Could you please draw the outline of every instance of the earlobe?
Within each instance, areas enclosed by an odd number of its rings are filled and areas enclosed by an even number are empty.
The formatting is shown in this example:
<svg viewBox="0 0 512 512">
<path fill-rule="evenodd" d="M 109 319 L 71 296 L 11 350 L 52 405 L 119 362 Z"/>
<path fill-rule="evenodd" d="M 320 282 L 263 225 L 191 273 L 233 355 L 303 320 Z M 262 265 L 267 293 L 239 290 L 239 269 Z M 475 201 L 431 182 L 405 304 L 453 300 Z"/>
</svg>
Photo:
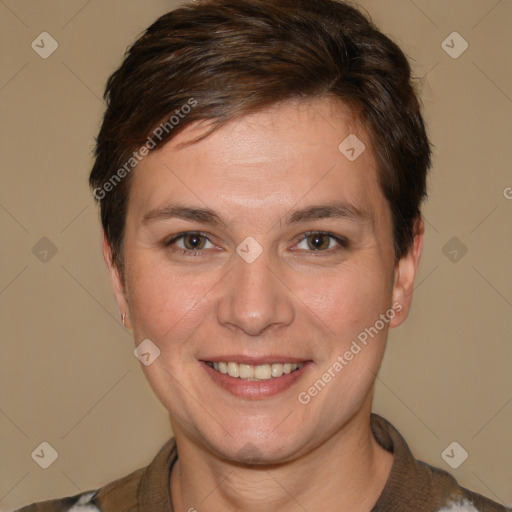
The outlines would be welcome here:
<svg viewBox="0 0 512 512">
<path fill-rule="evenodd" d="M 395 268 L 395 276 L 393 290 L 393 304 L 398 304 L 401 306 L 400 313 L 390 323 L 390 327 L 397 327 L 407 318 L 411 305 L 413 294 L 414 283 L 421 258 L 424 234 L 424 223 L 421 218 L 416 222 L 415 229 L 415 236 L 411 247 L 408 253 L 399 260 Z"/>
<path fill-rule="evenodd" d="M 124 282 L 120 274 L 120 272 L 113 260 L 112 255 L 112 250 L 104 232 L 103 233 L 102 250 L 104 259 L 109 273 L 112 288 L 119 312 L 121 322 L 126 329 L 131 329 L 131 326 L 128 313 L 129 310 L 125 290 Z"/>
</svg>

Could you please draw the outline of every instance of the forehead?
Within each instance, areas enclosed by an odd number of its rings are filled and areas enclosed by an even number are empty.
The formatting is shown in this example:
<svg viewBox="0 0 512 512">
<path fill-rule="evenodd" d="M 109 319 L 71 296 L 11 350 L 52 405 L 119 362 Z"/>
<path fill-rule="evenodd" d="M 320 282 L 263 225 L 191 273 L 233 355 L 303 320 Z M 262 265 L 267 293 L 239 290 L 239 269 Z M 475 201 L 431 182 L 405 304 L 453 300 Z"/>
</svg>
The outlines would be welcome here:
<svg viewBox="0 0 512 512">
<path fill-rule="evenodd" d="M 128 209 L 139 218 L 143 218 L 149 210 L 164 206 L 166 202 L 186 201 L 198 206 L 225 210 L 229 217 L 229 208 L 235 208 L 239 221 L 246 215 L 267 211 L 280 214 L 296 206 L 343 200 L 368 213 L 375 222 L 388 215 L 388 208 L 378 185 L 376 163 L 368 135 L 346 107 L 337 101 L 324 99 L 305 102 L 289 102 L 231 121 L 203 140 L 179 149 L 180 145 L 196 138 L 208 130 L 204 123 L 196 123 L 189 126 L 161 148 L 151 153 L 139 164 L 134 173 Z"/>
</svg>

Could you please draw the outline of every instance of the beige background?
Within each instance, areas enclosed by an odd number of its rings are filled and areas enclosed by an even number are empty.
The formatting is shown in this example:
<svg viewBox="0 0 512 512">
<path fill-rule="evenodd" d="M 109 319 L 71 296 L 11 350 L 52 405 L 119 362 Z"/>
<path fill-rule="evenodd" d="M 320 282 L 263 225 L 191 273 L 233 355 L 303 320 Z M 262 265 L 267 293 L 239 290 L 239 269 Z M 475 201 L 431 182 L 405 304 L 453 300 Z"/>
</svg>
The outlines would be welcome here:
<svg viewBox="0 0 512 512">
<path fill-rule="evenodd" d="M 2 237 L 0 283 L 1 358 L 0 397 L 0 511 L 11 510 L 29 502 L 73 494 L 95 488 L 148 463 L 171 433 L 166 412 L 152 393 L 133 354 L 134 340 L 120 325 L 100 251 L 99 221 L 87 184 L 93 142 L 103 110 L 101 99 L 106 78 L 120 62 L 126 46 L 154 19 L 179 3 L 170 1 L 4 0 L 0 2 L 2 68 L 0 78 L 0 100 L 2 105 L 0 219 Z M 512 0 L 361 0 L 379 26 L 398 41 L 413 61 L 416 74 L 423 77 L 425 112 L 435 150 L 435 164 L 430 180 L 430 197 L 424 211 L 428 223 L 425 248 L 411 316 L 405 325 L 393 331 L 377 385 L 374 409 L 398 427 L 417 457 L 451 472 L 460 483 L 508 506 L 512 505 L 512 346 L 512 176 L 511 172 L 512 76 L 510 63 Z M 58 459 L 45 471 L 35 463 L 30 454 L 44 440 L 58 451 Z M 60 46 L 48 59 L 42 59 L 30 46 L 42 31 L 48 31 Z M 440 455 L 455 440 L 470 454 L 458 469 L 451 469 Z M 470 44 L 467 50 L 455 60 L 440 45 L 455 30 Z M 45 263 L 33 254 L 33 246 L 44 236 L 58 249 Z M 448 259 L 461 256 L 463 245 L 468 251 L 457 263 Z M 446 245 L 454 237 L 456 246 Z"/>
</svg>

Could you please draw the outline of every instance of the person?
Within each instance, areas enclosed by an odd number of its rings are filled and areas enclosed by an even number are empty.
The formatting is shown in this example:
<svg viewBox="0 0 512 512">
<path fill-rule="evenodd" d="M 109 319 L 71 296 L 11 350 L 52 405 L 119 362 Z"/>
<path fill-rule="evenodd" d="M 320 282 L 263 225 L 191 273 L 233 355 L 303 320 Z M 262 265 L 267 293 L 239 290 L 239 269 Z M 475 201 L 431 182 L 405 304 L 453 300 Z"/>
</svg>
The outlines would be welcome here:
<svg viewBox="0 0 512 512">
<path fill-rule="evenodd" d="M 405 322 L 411 305 L 413 286 L 422 251 L 424 228 L 420 206 L 427 196 L 426 179 L 431 163 L 431 149 L 410 67 L 404 52 L 355 7 L 336 0 L 208 0 L 186 4 L 158 18 L 130 48 L 122 64 L 108 80 L 105 95 L 107 106 L 96 147 L 90 185 L 99 204 L 104 237 L 103 250 L 123 324 L 133 332 L 137 355 L 152 389 L 169 412 L 173 435 L 148 466 L 95 490 L 26 506 L 22 511 L 116 512 L 137 511 L 395 511 L 505 511 L 505 507 L 459 485 L 451 474 L 415 459 L 402 436 L 387 420 L 371 411 L 374 388 L 389 330 Z"/>
</svg>

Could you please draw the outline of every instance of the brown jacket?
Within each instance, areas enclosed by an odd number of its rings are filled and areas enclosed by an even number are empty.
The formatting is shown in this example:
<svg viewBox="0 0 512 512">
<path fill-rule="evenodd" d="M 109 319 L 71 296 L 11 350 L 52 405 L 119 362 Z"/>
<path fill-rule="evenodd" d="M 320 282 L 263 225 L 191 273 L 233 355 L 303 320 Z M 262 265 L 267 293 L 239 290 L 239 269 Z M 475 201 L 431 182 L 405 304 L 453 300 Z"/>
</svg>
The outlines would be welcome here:
<svg viewBox="0 0 512 512">
<path fill-rule="evenodd" d="M 485 497 L 459 486 L 456 480 L 447 472 L 415 459 L 402 436 L 387 420 L 373 413 L 371 417 L 371 428 L 376 439 L 384 448 L 394 454 L 394 461 L 386 486 L 371 512 L 512 512 L 512 510 Z M 16 512 L 173 512 L 169 486 L 171 469 L 178 456 L 174 438 L 170 438 L 149 465 L 104 486 L 97 490 L 85 492 L 75 496 L 40 502 L 24 507 Z"/>
</svg>

